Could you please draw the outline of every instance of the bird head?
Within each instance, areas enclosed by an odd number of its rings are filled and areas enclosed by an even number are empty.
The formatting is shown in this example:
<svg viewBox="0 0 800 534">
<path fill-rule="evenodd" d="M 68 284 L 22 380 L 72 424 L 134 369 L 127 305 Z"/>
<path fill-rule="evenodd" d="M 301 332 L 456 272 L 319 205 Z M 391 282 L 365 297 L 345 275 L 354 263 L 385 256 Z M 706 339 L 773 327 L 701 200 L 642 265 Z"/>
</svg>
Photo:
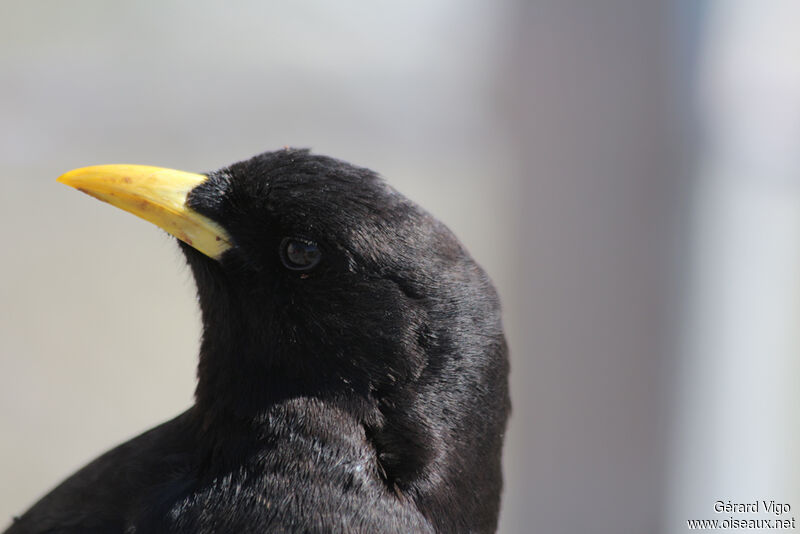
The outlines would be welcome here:
<svg viewBox="0 0 800 534">
<path fill-rule="evenodd" d="M 280 400 L 306 395 L 338 404 L 362 422 L 380 455 L 388 477 L 401 489 L 423 495 L 442 485 L 470 484 L 473 476 L 499 490 L 499 453 L 508 410 L 507 361 L 497 296 L 487 276 L 444 225 L 394 189 L 372 171 L 303 150 L 287 149 L 260 155 L 204 175 L 151 167 L 112 165 L 78 169 L 62 176 L 60 181 L 151 221 L 179 239 L 195 278 L 204 323 L 196 403 L 201 410 L 221 416 L 247 417 Z M 493 507 L 476 493 L 463 506 Z M 480 467 L 476 475 L 464 467 L 470 464 Z"/>
</svg>

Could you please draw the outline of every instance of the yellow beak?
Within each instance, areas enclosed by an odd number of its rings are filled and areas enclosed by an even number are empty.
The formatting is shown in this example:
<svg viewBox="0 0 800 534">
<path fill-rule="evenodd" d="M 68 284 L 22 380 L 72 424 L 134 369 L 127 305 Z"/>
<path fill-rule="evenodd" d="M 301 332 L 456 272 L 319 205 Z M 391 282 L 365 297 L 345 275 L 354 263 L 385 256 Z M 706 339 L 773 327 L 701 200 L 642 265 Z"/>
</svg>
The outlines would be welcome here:
<svg viewBox="0 0 800 534">
<path fill-rule="evenodd" d="M 101 165 L 76 169 L 59 176 L 58 181 L 136 215 L 158 226 L 172 235 L 210 257 L 218 260 L 231 245 L 231 237 L 219 224 L 191 209 L 186 203 L 189 192 L 197 186 L 207 180 L 207 176 L 170 169 L 138 165 Z"/>
</svg>

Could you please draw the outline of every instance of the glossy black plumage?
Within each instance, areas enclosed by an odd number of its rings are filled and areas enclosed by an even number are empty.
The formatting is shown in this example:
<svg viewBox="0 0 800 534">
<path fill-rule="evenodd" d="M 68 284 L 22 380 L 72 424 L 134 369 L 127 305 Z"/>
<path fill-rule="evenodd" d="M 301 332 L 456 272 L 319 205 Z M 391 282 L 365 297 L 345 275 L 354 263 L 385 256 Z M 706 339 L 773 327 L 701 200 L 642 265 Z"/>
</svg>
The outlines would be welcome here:
<svg viewBox="0 0 800 534">
<path fill-rule="evenodd" d="M 509 407 L 507 353 L 496 294 L 489 280 L 447 228 L 366 169 L 297 149 L 263 154 L 208 175 L 210 179 L 190 192 L 189 206 L 223 225 L 236 245 L 216 261 L 181 243 L 196 280 L 203 324 L 195 406 L 183 414 L 106 453 L 53 490 L 11 526 L 7 534 L 42 532 L 194 532 L 493 532 L 496 527 L 501 489 L 500 454 Z M 278 251 L 285 237 L 314 241 L 322 253 L 322 261 L 309 272 L 286 269 Z"/>
</svg>

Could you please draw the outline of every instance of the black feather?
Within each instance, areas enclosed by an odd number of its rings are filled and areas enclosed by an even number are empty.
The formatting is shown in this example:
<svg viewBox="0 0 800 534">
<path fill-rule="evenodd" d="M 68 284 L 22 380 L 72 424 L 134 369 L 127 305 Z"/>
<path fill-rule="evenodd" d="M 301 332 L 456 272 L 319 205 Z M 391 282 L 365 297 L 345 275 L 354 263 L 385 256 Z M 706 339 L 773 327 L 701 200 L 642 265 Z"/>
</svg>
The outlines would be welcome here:
<svg viewBox="0 0 800 534">
<path fill-rule="evenodd" d="M 507 387 L 508 362 L 497 296 L 488 278 L 445 226 L 386 184 L 371 171 L 300 149 L 266 153 L 216 172 L 189 194 L 189 206 L 225 226 L 235 245 L 216 261 L 181 243 L 196 280 L 203 325 L 195 405 L 184 414 L 104 454 L 45 496 L 6 531 L 10 534 L 41 532 L 199 533 L 214 532 L 493 532 L 497 525 L 501 487 L 500 455 L 510 405 Z M 285 269 L 278 250 L 286 236 L 316 242 L 323 260 L 309 272 Z"/>
</svg>

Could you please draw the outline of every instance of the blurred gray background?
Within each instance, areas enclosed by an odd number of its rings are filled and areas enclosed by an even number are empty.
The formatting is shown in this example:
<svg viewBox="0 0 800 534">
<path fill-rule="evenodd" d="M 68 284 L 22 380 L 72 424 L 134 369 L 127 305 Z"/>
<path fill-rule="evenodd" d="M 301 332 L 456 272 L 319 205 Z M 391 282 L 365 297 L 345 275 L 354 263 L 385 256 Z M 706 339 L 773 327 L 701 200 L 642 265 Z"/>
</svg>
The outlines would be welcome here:
<svg viewBox="0 0 800 534">
<path fill-rule="evenodd" d="M 800 61 L 800 11 L 793 2 L 480 1 L 332 2 L 72 2 L 3 0 L 0 5 L 0 408 L 0 527 L 66 476 L 104 450 L 184 410 L 192 402 L 199 324 L 191 277 L 172 239 L 148 224 L 54 182 L 62 172 L 89 164 L 136 163 L 205 172 L 289 144 L 371 167 L 450 226 L 494 279 L 501 295 L 511 349 L 513 413 L 505 451 L 506 483 L 500 529 L 504 533 L 684 533 L 689 519 L 716 518 L 713 501 L 772 499 L 800 508 L 797 406 L 800 298 Z"/>
</svg>

